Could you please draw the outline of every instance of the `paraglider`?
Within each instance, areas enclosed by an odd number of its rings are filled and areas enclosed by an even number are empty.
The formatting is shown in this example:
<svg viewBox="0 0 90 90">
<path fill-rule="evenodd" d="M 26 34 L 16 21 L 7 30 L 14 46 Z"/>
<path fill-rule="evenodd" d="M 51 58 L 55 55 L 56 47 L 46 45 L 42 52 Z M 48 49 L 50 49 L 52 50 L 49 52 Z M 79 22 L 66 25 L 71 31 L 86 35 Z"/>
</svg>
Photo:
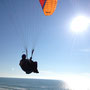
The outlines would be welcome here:
<svg viewBox="0 0 90 90">
<path fill-rule="evenodd" d="M 56 8 L 57 4 L 57 0 L 39 0 L 40 3 L 44 13 L 46 16 L 49 16 L 53 14 Z"/>
<path fill-rule="evenodd" d="M 26 54 L 24 54 L 22 55 L 22 59 L 21 59 L 19 64 L 21 68 L 25 73 L 26 71 L 26 74 L 29 74 L 33 72 L 35 73 L 39 73 L 38 68 L 37 70 L 38 63 L 37 62 L 32 60 L 33 52 L 34 54 L 34 49 L 32 49 L 31 56 L 29 60 L 28 57 L 27 48 L 26 50 Z M 57 4 L 57 0 L 39 0 L 40 3 L 44 13 L 46 16 L 49 16 L 53 14 L 56 8 Z M 33 31 L 34 31 L 34 30 L 33 29 Z M 36 33 L 36 32 L 35 31 L 35 33 Z"/>
<path fill-rule="evenodd" d="M 34 50 L 33 48 L 30 59 L 27 58 L 27 51 L 26 49 L 26 54 L 24 54 L 22 55 L 22 59 L 21 59 L 19 64 L 21 68 L 25 73 L 26 71 L 26 74 L 29 74 L 33 72 L 35 73 L 39 73 L 38 69 L 37 68 L 37 62 L 35 60 L 35 63 L 32 59 L 32 57 Z"/>
</svg>

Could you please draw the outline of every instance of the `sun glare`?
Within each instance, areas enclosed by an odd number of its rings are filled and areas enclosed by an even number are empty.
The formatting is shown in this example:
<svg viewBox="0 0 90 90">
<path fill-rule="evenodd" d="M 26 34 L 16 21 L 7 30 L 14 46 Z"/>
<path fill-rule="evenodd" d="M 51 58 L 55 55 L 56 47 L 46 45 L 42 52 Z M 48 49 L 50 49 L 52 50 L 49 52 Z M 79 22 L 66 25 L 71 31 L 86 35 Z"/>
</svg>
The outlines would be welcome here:
<svg viewBox="0 0 90 90">
<path fill-rule="evenodd" d="M 89 23 L 90 20 L 86 17 L 84 16 L 79 16 L 75 18 L 74 18 L 71 23 L 71 28 L 72 32 L 78 33 L 85 32 L 83 31 L 87 30 Z"/>
<path fill-rule="evenodd" d="M 90 90 L 90 78 L 86 76 L 74 75 L 70 75 L 72 76 L 67 76 L 64 81 L 69 85 L 67 86 L 71 89 L 69 90 Z"/>
</svg>

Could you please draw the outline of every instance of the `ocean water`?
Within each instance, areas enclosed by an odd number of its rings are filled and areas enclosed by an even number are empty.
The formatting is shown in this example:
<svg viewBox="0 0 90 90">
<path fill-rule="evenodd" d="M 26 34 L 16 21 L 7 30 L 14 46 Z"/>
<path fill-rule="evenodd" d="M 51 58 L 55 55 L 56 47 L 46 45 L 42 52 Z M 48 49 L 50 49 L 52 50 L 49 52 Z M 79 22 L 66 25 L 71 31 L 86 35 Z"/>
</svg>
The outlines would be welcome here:
<svg viewBox="0 0 90 90">
<path fill-rule="evenodd" d="M 68 90 L 70 89 L 66 88 L 66 86 L 64 82 L 62 81 L 54 80 L 50 80 L 36 79 L 24 79 L 10 78 L 0 78 L 0 90 Z"/>
</svg>

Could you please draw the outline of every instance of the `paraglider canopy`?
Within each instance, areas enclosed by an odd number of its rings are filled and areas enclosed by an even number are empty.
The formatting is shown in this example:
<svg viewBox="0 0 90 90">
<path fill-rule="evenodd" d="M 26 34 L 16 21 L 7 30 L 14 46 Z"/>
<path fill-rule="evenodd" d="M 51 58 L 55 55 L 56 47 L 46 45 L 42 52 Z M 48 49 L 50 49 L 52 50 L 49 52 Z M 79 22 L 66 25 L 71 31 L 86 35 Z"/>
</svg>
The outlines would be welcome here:
<svg viewBox="0 0 90 90">
<path fill-rule="evenodd" d="M 57 0 L 39 0 L 40 3 L 44 13 L 46 16 L 49 16 L 53 14 L 56 8 L 57 4 Z"/>
</svg>

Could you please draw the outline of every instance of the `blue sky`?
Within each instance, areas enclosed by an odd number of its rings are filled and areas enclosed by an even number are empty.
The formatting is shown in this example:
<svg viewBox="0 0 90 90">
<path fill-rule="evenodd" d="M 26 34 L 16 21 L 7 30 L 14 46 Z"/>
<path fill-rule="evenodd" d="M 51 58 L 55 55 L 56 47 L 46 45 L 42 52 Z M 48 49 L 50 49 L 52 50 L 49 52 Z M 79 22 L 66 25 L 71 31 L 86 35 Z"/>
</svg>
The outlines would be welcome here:
<svg viewBox="0 0 90 90">
<path fill-rule="evenodd" d="M 76 34 L 71 32 L 70 27 L 71 20 L 76 16 L 80 15 L 84 15 L 90 17 L 90 0 L 58 0 L 57 8 L 52 16 L 45 16 L 39 2 L 39 0 L 0 0 L 0 50 L 0 62 L 1 60 L 0 67 L 0 76 L 3 77 L 24 77 L 28 78 L 32 77 L 39 78 L 48 78 L 52 76 L 52 78 L 55 78 L 55 75 L 64 75 L 71 74 L 75 75 L 75 74 L 79 75 L 84 74 L 90 74 L 90 47 L 90 26 L 87 28 L 89 29 L 84 32 L 76 35 Z M 25 50 L 25 46 L 26 47 L 28 48 L 29 56 L 30 57 L 31 50 L 34 46 L 35 50 L 33 58 L 34 61 L 38 61 L 38 68 L 40 73 L 39 74 L 35 74 L 27 75 L 23 72 L 19 66 L 19 62 L 21 58 L 21 56 Z"/>
</svg>

